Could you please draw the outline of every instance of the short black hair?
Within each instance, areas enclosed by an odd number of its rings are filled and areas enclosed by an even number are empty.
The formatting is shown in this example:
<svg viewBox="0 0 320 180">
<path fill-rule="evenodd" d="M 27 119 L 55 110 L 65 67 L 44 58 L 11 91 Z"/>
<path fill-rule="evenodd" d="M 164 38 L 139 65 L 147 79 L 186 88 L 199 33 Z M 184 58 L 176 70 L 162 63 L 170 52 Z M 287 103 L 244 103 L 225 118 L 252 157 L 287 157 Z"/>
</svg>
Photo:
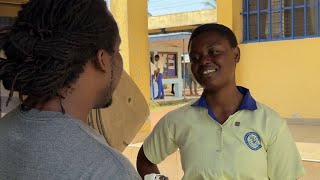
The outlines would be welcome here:
<svg viewBox="0 0 320 180">
<path fill-rule="evenodd" d="M 189 41 L 188 49 L 190 52 L 190 47 L 193 39 L 200 35 L 201 34 L 207 32 L 215 32 L 219 34 L 227 39 L 231 47 L 234 48 L 238 46 L 237 38 L 231 29 L 221 24 L 213 23 L 209 23 L 211 24 L 205 24 L 198 27 L 193 31 Z"/>
<path fill-rule="evenodd" d="M 155 55 L 155 58 L 159 58 L 159 55 Z"/>
<path fill-rule="evenodd" d="M 74 82 L 84 70 L 84 66 L 95 56 L 99 49 L 104 49 L 112 55 L 114 52 L 114 48 L 119 32 L 118 27 L 112 15 L 107 10 L 107 6 L 105 0 L 31 0 L 23 5 L 14 24 L 10 27 L 7 27 L 0 30 L 0 49 L 3 49 L 7 58 L 0 60 L 0 79 L 6 89 L 11 90 L 7 104 L 10 100 L 14 91 L 17 91 L 21 95 L 33 96 L 39 98 L 38 102 L 42 102 L 58 95 L 58 91 Z"/>
</svg>

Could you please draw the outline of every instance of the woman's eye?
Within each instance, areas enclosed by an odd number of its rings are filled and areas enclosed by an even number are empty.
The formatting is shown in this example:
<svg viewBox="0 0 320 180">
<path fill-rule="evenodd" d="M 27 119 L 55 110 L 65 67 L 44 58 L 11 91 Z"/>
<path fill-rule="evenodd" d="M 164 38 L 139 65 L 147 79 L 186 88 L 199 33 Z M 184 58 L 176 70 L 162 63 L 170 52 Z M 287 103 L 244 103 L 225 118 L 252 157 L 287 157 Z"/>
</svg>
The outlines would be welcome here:
<svg viewBox="0 0 320 180">
<path fill-rule="evenodd" d="M 200 57 L 194 56 L 190 56 L 190 62 L 194 63 L 198 62 L 199 58 Z"/>
<path fill-rule="evenodd" d="M 220 52 L 221 51 L 213 50 L 209 50 L 208 54 L 214 56 L 218 55 Z"/>
</svg>

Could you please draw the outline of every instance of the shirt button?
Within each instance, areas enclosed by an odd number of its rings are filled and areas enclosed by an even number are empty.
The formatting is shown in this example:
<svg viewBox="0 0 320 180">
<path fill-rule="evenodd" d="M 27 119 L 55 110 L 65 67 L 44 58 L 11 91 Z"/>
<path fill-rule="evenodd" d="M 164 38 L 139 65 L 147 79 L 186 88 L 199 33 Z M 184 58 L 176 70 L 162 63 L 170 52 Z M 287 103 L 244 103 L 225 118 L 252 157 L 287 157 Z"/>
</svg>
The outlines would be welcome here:
<svg viewBox="0 0 320 180">
<path fill-rule="evenodd" d="M 219 126 L 218 131 L 222 131 L 222 128 L 220 127 Z"/>
<path fill-rule="evenodd" d="M 223 151 L 219 150 L 216 150 L 216 152 L 221 153 Z"/>
</svg>

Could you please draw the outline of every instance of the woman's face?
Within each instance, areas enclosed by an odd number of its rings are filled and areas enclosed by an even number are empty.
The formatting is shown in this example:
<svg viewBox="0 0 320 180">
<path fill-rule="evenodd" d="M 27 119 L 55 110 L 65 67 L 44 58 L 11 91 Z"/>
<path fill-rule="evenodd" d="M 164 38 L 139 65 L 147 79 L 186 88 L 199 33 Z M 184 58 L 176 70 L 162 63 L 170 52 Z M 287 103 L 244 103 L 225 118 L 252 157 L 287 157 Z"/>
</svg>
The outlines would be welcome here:
<svg viewBox="0 0 320 180">
<path fill-rule="evenodd" d="M 235 73 L 236 63 L 238 63 L 240 59 L 240 51 L 238 47 L 234 48 L 231 47 L 229 41 L 218 33 L 213 31 L 209 32 L 205 32 L 199 35 L 192 40 L 190 48 L 190 56 L 191 66 L 192 72 L 198 82 L 208 91 L 215 91 L 231 83 L 235 83 Z"/>
</svg>

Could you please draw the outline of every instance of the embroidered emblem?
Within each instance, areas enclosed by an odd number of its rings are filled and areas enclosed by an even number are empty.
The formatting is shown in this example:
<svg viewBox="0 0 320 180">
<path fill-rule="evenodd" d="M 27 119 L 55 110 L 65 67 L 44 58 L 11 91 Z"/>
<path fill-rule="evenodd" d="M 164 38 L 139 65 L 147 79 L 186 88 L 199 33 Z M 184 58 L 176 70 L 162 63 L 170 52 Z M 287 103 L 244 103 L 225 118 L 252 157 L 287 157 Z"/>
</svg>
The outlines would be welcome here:
<svg viewBox="0 0 320 180">
<path fill-rule="evenodd" d="M 256 151 L 260 149 L 262 147 L 261 142 L 260 136 L 255 132 L 249 132 L 245 135 L 244 140 L 247 146 L 251 149 Z"/>
</svg>

